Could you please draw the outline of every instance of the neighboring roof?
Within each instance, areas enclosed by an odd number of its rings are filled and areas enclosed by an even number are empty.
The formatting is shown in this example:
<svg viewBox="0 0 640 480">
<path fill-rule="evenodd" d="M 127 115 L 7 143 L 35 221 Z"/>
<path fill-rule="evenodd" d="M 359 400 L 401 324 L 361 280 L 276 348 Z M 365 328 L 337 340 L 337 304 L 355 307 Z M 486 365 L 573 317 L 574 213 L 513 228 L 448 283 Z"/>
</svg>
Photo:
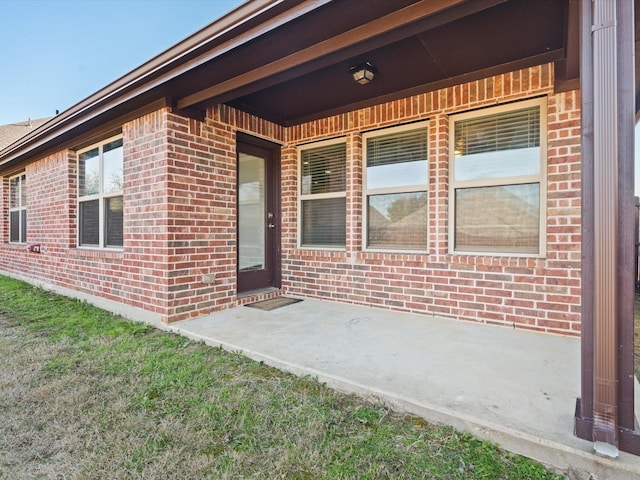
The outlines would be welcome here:
<svg viewBox="0 0 640 480">
<path fill-rule="evenodd" d="M 26 135 L 42 125 L 53 117 L 43 117 L 45 118 L 33 119 L 29 119 L 25 121 L 4 125 L 0 125 L 0 150 L 13 143 Z"/>
<path fill-rule="evenodd" d="M 53 121 L 10 146 L 0 150 L 0 171 L 62 148 L 77 147 L 80 139 L 113 132 L 125 122 L 163 106 L 169 106 L 187 116 L 201 118 L 208 105 L 225 103 L 285 126 L 303 122 L 536 65 L 555 63 L 556 90 L 577 88 L 579 51 L 578 2 L 574 0 L 391 0 L 372 2 L 357 0 L 250 0 L 233 11 L 57 116 Z M 355 84 L 349 74 L 349 67 L 365 61 L 372 62 L 378 71 L 373 82 L 365 86 Z"/>
</svg>

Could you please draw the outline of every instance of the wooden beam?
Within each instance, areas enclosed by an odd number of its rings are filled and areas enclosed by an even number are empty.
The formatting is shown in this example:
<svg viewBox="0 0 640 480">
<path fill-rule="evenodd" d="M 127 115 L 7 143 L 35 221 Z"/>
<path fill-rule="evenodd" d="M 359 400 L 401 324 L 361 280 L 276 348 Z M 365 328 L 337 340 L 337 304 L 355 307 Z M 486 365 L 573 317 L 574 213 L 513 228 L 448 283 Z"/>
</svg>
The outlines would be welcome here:
<svg viewBox="0 0 640 480">
<path fill-rule="evenodd" d="M 178 100 L 178 108 L 185 108 L 209 100 L 215 103 L 223 103 L 291 79 L 371 50 L 381 46 L 416 34 L 427 29 L 436 27 L 501 3 L 507 0 L 478 0 L 474 2 L 465 2 L 465 0 L 422 0 L 417 3 L 320 42 L 265 65 L 241 74 Z M 434 17 L 441 12 L 442 16 Z"/>
<path fill-rule="evenodd" d="M 555 92 L 561 92 L 571 90 L 579 87 L 580 67 L 580 25 L 579 0 L 567 0 L 567 17 L 565 20 L 565 58 L 555 63 Z"/>
</svg>

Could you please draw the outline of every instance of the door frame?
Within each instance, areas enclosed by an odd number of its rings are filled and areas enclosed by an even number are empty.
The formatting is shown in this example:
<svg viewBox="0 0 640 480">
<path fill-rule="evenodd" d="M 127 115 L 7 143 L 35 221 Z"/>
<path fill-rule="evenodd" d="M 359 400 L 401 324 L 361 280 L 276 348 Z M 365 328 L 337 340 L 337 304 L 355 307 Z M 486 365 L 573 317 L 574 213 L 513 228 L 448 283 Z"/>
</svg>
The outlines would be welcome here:
<svg viewBox="0 0 640 480">
<path fill-rule="evenodd" d="M 241 132 L 237 132 L 236 145 L 236 284 L 237 294 L 241 296 L 257 291 L 273 288 L 281 288 L 281 167 L 281 145 L 276 143 Z M 265 218 L 265 225 L 271 223 L 275 225 L 265 243 L 265 254 L 267 270 L 271 270 L 266 279 L 258 284 L 251 280 L 250 275 L 245 274 L 241 276 L 239 269 L 239 198 L 238 194 L 239 188 L 239 156 L 241 152 L 251 154 L 264 154 L 266 162 L 266 175 L 265 184 L 266 188 L 265 203 L 265 209 L 274 212 L 274 218 Z"/>
</svg>

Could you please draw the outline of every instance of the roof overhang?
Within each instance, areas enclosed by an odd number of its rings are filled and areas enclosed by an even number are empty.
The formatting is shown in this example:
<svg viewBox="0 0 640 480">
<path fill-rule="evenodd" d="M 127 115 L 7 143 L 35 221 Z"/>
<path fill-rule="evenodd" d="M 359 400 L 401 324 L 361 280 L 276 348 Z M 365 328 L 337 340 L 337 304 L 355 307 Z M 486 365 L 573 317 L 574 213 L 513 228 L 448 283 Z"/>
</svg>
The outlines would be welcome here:
<svg viewBox="0 0 640 480">
<path fill-rule="evenodd" d="M 369 0 L 364 9 L 362 0 L 252 0 L 62 113 L 43 126 L 0 152 L 0 171 L 63 148 L 77 147 L 80 138 L 89 138 L 112 131 L 125 121 L 162 106 L 169 106 L 186 115 L 200 117 L 208 105 L 225 103 L 286 126 L 498 74 L 548 62 L 556 63 L 556 90 L 579 88 L 579 23 L 578 0 Z M 369 85 L 359 85 L 350 77 L 349 68 L 364 61 L 372 62 L 378 72 Z"/>
<path fill-rule="evenodd" d="M 283 25 L 293 17 L 301 15 L 331 0 L 319 0 L 300 2 L 292 0 L 251 0 L 159 55 L 58 115 L 41 127 L 0 151 L 0 171 L 12 164 L 22 162 L 27 157 L 41 156 L 73 143 L 74 139 L 93 131 L 110 130 L 116 124 L 133 115 L 141 115 L 161 105 L 167 105 L 171 101 L 158 89 L 172 80 L 183 76 L 212 57 L 226 55 L 239 45 Z"/>
</svg>

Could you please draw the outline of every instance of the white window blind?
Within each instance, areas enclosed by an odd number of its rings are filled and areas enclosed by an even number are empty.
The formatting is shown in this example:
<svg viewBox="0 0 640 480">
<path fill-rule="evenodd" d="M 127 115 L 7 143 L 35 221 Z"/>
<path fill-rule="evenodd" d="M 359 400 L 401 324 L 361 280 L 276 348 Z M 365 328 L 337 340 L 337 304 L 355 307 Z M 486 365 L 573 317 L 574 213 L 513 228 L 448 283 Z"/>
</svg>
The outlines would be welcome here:
<svg viewBox="0 0 640 480">
<path fill-rule="evenodd" d="M 301 150 L 300 158 L 301 164 L 301 184 L 300 189 L 301 206 L 300 210 L 301 220 L 300 245 L 306 247 L 344 247 L 346 243 L 346 144 L 341 142 Z"/>
<path fill-rule="evenodd" d="M 524 148 L 540 147 L 540 110 L 538 106 L 518 110 L 463 120 L 456 122 L 455 137 L 455 145 L 456 155 L 463 156 L 487 152 L 494 152 Z"/>
<path fill-rule="evenodd" d="M 427 249 L 428 196 L 427 192 L 428 176 L 428 132 L 426 124 L 397 127 L 380 132 L 373 132 L 366 135 L 366 166 L 365 199 L 364 203 L 366 220 L 365 235 L 367 248 L 389 250 L 408 250 L 423 251 Z"/>
<path fill-rule="evenodd" d="M 412 185 L 426 185 L 428 172 L 427 161 L 428 156 L 427 133 L 426 129 L 422 128 L 416 130 L 402 131 L 395 133 L 367 138 L 367 189 L 400 188 Z"/>
<path fill-rule="evenodd" d="M 541 150 L 545 126 L 541 122 L 542 101 L 534 100 L 524 103 L 487 109 L 482 112 L 473 112 L 452 117 L 453 179 L 451 186 L 452 192 L 453 250 L 461 252 L 488 252 L 502 254 L 540 254 L 542 233 L 541 204 L 542 200 L 541 177 L 544 154 Z"/>
<path fill-rule="evenodd" d="M 11 178 L 9 182 L 10 199 L 9 206 L 10 213 L 9 217 L 10 233 L 10 242 L 21 243 L 26 243 L 27 221 L 27 211 L 26 207 L 27 187 L 26 175 L 24 174 Z"/>
<path fill-rule="evenodd" d="M 112 247 L 119 248 L 123 246 L 123 143 L 122 138 L 115 138 L 81 151 L 78 156 L 78 187 L 79 219 L 78 240 L 80 245 L 96 247 Z"/>
</svg>

